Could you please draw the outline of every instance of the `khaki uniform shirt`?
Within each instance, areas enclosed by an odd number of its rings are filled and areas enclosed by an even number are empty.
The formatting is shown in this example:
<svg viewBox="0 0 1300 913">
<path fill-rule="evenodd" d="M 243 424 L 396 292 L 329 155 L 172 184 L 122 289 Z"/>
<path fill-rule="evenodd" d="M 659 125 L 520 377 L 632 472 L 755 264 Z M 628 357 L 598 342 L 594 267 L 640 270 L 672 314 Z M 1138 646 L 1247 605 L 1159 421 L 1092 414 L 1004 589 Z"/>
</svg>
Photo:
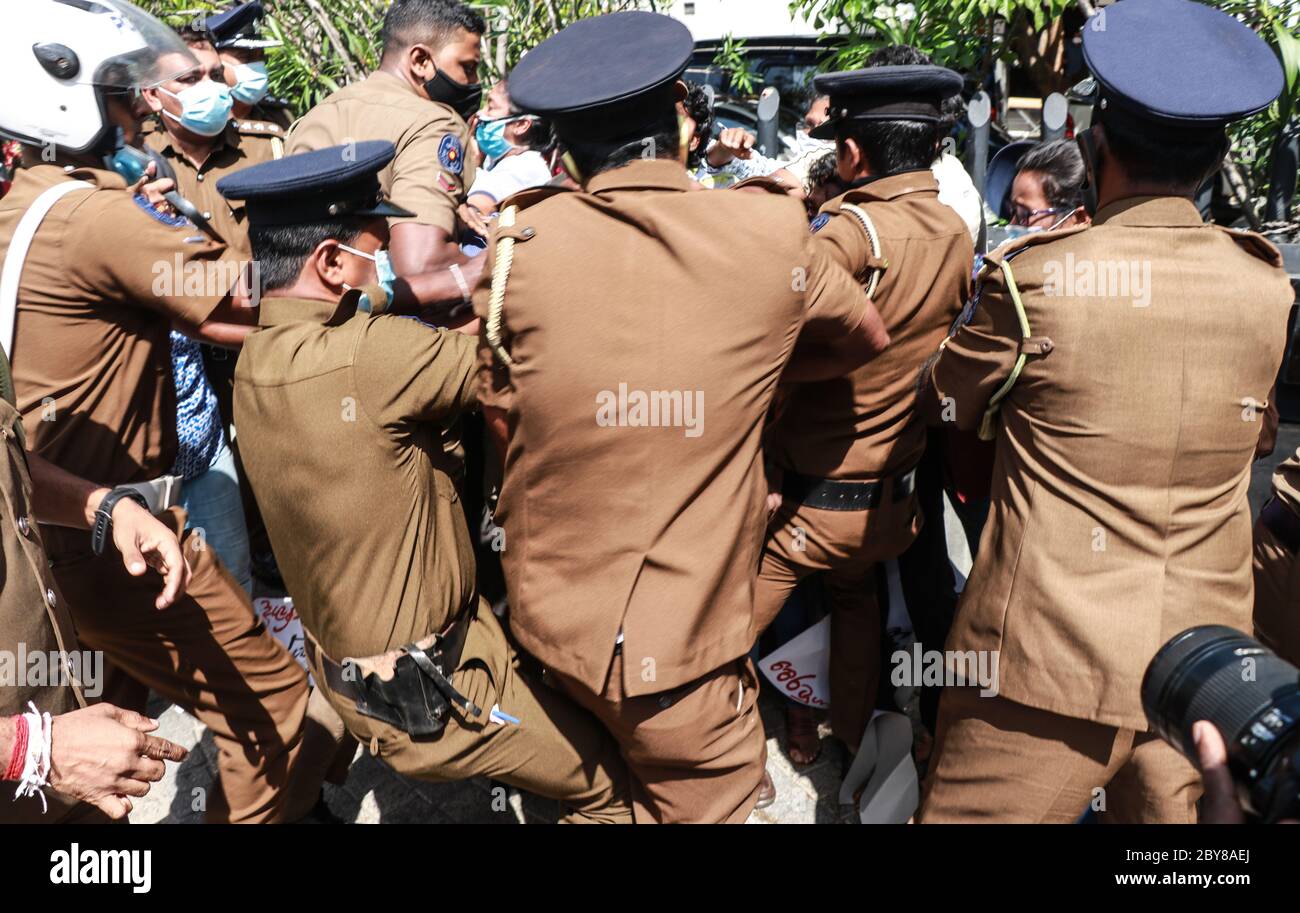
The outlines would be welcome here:
<svg viewBox="0 0 1300 913">
<path fill-rule="evenodd" d="M 146 134 L 145 142 L 152 149 L 162 154 L 176 173 L 178 192 L 196 206 L 210 224 L 217 237 L 243 259 L 251 260 L 245 202 L 225 199 L 217 190 L 217 183 L 223 178 L 242 169 L 274 158 L 271 145 L 249 138 L 264 135 L 252 130 L 252 122 L 232 122 L 218 138 L 215 147 L 200 167 L 196 167 L 181 151 L 163 127 L 156 127 Z M 266 128 L 281 129 L 267 123 Z"/>
<path fill-rule="evenodd" d="M 27 655 L 67 653 L 78 649 L 73 623 L 66 607 L 56 589 L 37 523 L 32 513 L 32 486 L 21 436 L 21 420 L 13 404 L 0 399 L 0 493 L 4 509 L 0 521 L 0 539 L 5 571 L 0 589 L 0 650 L 9 651 L 14 662 L 0 677 L 0 717 L 25 712 L 29 701 L 55 716 L 85 705 L 78 682 L 71 681 L 66 665 L 59 673 L 65 683 L 33 682 L 30 666 L 18 663 L 20 651 Z M 51 672 L 46 664 L 44 674 Z"/>
<path fill-rule="evenodd" d="M 45 218 L 30 247 L 19 290 L 13 352 L 14 383 L 30 449 L 75 475 L 109 485 L 148 481 L 171 471 L 177 450 L 175 394 L 171 370 L 169 331 L 175 319 L 202 324 L 240 278 L 237 257 L 184 219 L 157 212 L 141 198 L 133 198 L 121 177 L 103 169 L 45 164 L 20 170 L 10 193 L 0 203 L 0 262 L 23 213 L 42 192 L 60 181 L 86 180 L 95 186 L 65 195 Z M 52 556 L 89 549 L 89 533 L 50 527 L 45 534 Z"/>
<path fill-rule="evenodd" d="M 413 218 L 390 218 L 390 225 L 411 222 L 439 227 L 454 235 L 457 231 L 457 210 L 476 174 L 467 124 L 449 107 L 418 95 L 408 84 L 385 72 L 376 71 L 364 80 L 333 93 L 293 125 L 286 150 L 290 154 L 368 140 L 389 140 L 396 146 L 396 158 L 379 174 L 382 190 L 391 202 L 416 214 Z"/>
<path fill-rule="evenodd" d="M 375 656 L 442 630 L 471 604 L 476 588 L 472 542 L 440 442 L 440 426 L 473 405 L 474 339 L 459 333 L 440 331 L 413 318 L 355 314 L 356 289 L 338 303 L 270 297 L 262 299 L 258 328 L 246 340 L 236 369 L 235 410 L 244 465 L 268 529 L 279 567 L 305 626 L 332 659 Z"/>
<path fill-rule="evenodd" d="M 1001 405 L 991 511 L 949 641 L 949 649 L 999 651 L 1000 695 L 1035 708 L 1115 726 L 1146 730 L 1139 689 L 1149 660 L 1171 637 L 1192 626 L 1218 622 L 1249 631 L 1252 601 L 1251 520 L 1247 496 L 1261 413 L 1280 364 L 1293 294 L 1276 249 L 1258 237 L 1204 224 L 1190 200 L 1140 196 L 1106 206 L 1090 228 L 1031 236 L 992 257 L 1009 259 L 1026 311 L 1031 341 L 1025 342 L 1004 278 L 995 269 L 974 302 L 973 318 L 948 341 L 933 370 L 933 387 L 961 428 L 977 428 L 989 400 L 1010 376 L 1022 347 L 1028 354 L 1022 374 Z"/>
<path fill-rule="evenodd" d="M 514 229 L 500 229 L 487 256 L 493 257 L 503 231 L 518 237 L 504 307 L 505 344 L 517 364 L 506 371 L 484 346 L 480 352 L 484 403 L 509 409 L 510 437 L 497 521 L 505 531 L 504 563 L 510 597 L 512 629 L 524 647 L 546 664 L 601 694 L 620 631 L 624 634 L 625 693 L 634 697 L 677 687 L 744 655 L 754 641 L 753 594 L 766 521 L 761 433 L 774 391 L 801 331 L 816 345 L 841 337 L 858 326 L 869 303 L 860 286 L 813 244 L 799 203 L 768 193 L 695 191 L 678 163 L 639 161 L 595 177 L 583 192 L 530 191 L 505 201 L 525 206 Z M 492 262 L 474 296 L 476 313 L 487 316 Z"/>
<path fill-rule="evenodd" d="M 32 510 L 32 487 L 21 435 L 21 420 L 12 403 L 0 398 L 0 550 L 4 570 L 0 596 L 0 649 L 8 654 L 0 672 L 0 717 L 26 712 L 30 701 L 38 710 L 56 716 L 85 706 L 80 685 L 66 661 L 53 668 L 50 658 L 79 650 L 71 618 L 57 591 Z M 47 789 L 50 813 L 43 815 L 40 799 L 33 797 L 13 802 L 12 783 L 4 784 L 11 792 L 0 796 L 0 823 L 29 823 L 58 820 L 75 802 Z M 38 655 L 43 659 L 39 666 L 30 658 Z M 0 371 L 9 371 L 6 363 Z"/>
<path fill-rule="evenodd" d="M 968 297 L 974 251 L 963 220 L 938 198 L 938 186 L 931 171 L 926 170 L 885 177 L 854 190 L 824 206 L 815 226 L 815 243 L 865 285 L 875 268 L 884 267 L 873 298 L 891 337 L 889 349 L 844 378 L 791 386 L 767 440 L 769 452 L 780 468 L 819 478 L 876 479 L 907 471 L 917 464 L 925 448 L 926 426 L 914 416 L 918 376 L 923 365 L 946 336 Z M 881 254 L 876 256 L 860 220 L 840 208 L 849 203 L 865 210 L 878 232 Z"/>
</svg>

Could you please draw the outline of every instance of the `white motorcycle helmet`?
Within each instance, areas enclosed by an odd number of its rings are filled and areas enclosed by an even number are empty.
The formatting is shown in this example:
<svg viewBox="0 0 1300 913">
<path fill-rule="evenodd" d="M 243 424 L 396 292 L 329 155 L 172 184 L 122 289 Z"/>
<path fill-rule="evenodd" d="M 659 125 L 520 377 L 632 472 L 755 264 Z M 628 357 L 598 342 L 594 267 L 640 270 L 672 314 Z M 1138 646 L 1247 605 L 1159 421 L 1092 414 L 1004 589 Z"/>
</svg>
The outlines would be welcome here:
<svg viewBox="0 0 1300 913">
<path fill-rule="evenodd" d="M 111 152 L 117 132 L 106 116 L 105 95 L 123 94 L 132 102 L 139 90 L 179 76 L 199 65 L 195 57 L 173 30 L 125 0 L 24 0 L 23 15 L 10 17 L 0 29 L 0 74 L 7 89 L 0 93 L 0 134 L 30 145 L 53 146 L 66 153 Z"/>
</svg>

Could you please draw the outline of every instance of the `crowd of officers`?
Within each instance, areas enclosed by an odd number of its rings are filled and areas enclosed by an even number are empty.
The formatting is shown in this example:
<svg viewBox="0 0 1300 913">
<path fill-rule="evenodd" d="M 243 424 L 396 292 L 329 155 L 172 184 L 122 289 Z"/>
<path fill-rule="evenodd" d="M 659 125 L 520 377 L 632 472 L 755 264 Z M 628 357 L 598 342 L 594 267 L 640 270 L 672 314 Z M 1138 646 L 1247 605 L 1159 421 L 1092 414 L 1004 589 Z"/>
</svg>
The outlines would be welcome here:
<svg viewBox="0 0 1300 913">
<path fill-rule="evenodd" d="M 816 79 L 829 103 L 812 136 L 834 144 L 834 171 L 844 188 L 812 218 L 781 181 L 756 178 L 704 192 L 685 169 L 694 136 L 681 77 L 693 47 L 686 27 L 662 15 L 630 11 L 579 21 L 532 50 L 509 76 L 509 108 L 548 122 L 564 176 L 501 201 L 487 221 L 464 207 L 476 171 L 482 17 L 456 0 L 394 0 L 385 19 L 380 67 L 291 123 L 282 108 L 247 99 L 214 116 L 214 88 L 264 77 L 259 3 L 243 4 L 174 33 L 122 0 L 42 3 L 19 36 L 29 85 L 92 91 L 93 106 L 49 104 L 44 88 L 0 130 L 24 143 L 22 163 L 0 207 L 6 369 L 0 372 L 0 433 L 5 439 L 1 650 L 103 652 L 103 701 L 87 706 L 81 681 L 3 688 L 0 751 L 24 798 L 0 802 L 0 818 L 49 821 L 123 817 L 184 749 L 156 736 L 142 712 L 149 690 L 196 715 L 214 736 L 220 778 L 203 806 L 208 821 L 284 822 L 320 813 L 322 782 L 341 782 L 359 744 L 399 772 L 434 782 L 483 776 L 561 801 L 566 821 L 743 822 L 771 792 L 751 649 L 802 580 L 819 575 L 831 617 L 832 731 L 853 750 L 879 702 L 882 622 L 876 575 L 939 519 L 922 509 L 917 470 L 937 427 L 995 442 L 987 521 L 954 624 L 925 647 L 997 655 L 998 692 L 945 688 L 918 821 L 1074 821 L 1090 807 L 1117 821 L 1194 822 L 1202 778 L 1192 764 L 1150 732 L 1138 698 L 1143 669 L 1166 639 L 1199 623 L 1252 629 L 1251 521 L 1246 491 L 1294 297 L 1275 248 L 1257 236 L 1205 224 L 1189 197 L 1223 157 L 1225 124 L 1267 107 L 1281 90 L 1281 71 L 1269 48 L 1231 17 L 1187 0 L 1126 0 L 1083 43 L 1101 94 L 1083 146 L 1092 219 L 1025 236 L 990 254 L 975 278 L 971 226 L 944 201 L 932 170 L 962 78 L 917 56 Z M 177 506 L 175 405 L 168 340 L 171 329 L 239 354 L 228 390 L 243 472 L 307 638 L 307 672 L 266 632 L 244 592 Z M 1255 538 L 1259 633 L 1292 660 L 1300 650 L 1300 455 L 1284 464 Z M 1150 269 L 1149 301 L 1059 286 L 1061 264 L 1116 262 Z M 159 282 L 159 265 L 257 265 L 232 287 Z M 122 176 L 133 146 L 160 155 L 175 178 Z M 1177 91 L 1212 77 L 1230 87 L 1189 101 Z M 82 45 L 44 53 L 57 34 L 77 35 Z M 95 121 L 79 143 L 69 117 Z"/>
</svg>

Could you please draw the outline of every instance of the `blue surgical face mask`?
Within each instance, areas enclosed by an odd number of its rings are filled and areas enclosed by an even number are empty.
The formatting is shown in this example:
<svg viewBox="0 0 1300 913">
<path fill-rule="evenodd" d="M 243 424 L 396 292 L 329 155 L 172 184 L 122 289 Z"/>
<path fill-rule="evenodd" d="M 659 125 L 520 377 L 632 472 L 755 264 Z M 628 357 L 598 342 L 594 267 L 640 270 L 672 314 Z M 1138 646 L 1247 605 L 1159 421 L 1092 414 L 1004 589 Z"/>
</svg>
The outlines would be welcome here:
<svg viewBox="0 0 1300 913">
<path fill-rule="evenodd" d="M 504 132 L 507 122 L 503 119 L 490 121 L 480 121 L 476 129 L 476 140 L 481 151 L 490 159 L 496 159 L 508 153 L 514 147 L 505 139 Z"/>
<path fill-rule="evenodd" d="M 481 118 L 476 129 L 476 138 L 479 148 L 490 159 L 499 159 L 507 154 L 516 147 L 505 138 L 505 128 L 509 124 L 522 119 L 527 119 L 526 115 L 493 119 L 485 119 Z"/>
<path fill-rule="evenodd" d="M 231 91 L 235 100 L 248 105 L 256 105 L 265 98 L 269 90 L 269 80 L 266 63 L 260 62 L 239 65 L 235 69 L 236 84 Z"/>
<path fill-rule="evenodd" d="M 352 254 L 374 262 L 376 266 L 376 273 L 379 285 L 383 287 L 388 297 L 387 304 L 391 304 L 394 293 L 394 284 L 397 277 L 391 263 L 390 255 L 388 250 L 379 250 L 372 254 L 364 252 L 340 243 L 339 248 Z"/>
<path fill-rule="evenodd" d="M 205 80 L 184 89 L 181 93 L 173 93 L 160 87 L 160 91 L 180 101 L 182 105 L 182 113 L 179 118 L 164 109 L 164 115 L 171 118 L 193 133 L 207 137 L 215 136 L 221 132 L 230 120 L 234 100 L 227 85 Z"/>
</svg>

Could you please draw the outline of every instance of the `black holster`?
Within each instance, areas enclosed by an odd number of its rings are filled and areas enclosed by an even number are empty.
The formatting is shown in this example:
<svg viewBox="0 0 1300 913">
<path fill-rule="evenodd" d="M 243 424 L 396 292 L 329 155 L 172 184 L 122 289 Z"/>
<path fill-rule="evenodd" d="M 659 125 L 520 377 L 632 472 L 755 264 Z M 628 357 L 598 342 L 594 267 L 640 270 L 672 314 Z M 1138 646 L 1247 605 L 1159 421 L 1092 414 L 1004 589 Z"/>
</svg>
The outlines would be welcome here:
<svg viewBox="0 0 1300 913">
<path fill-rule="evenodd" d="M 339 664 L 320 652 L 319 657 L 326 679 L 325 684 L 331 691 L 353 701 L 358 712 L 401 729 L 414 738 L 437 736 L 447 724 L 453 704 L 470 716 L 479 716 L 484 712 L 457 691 L 448 678 L 458 666 L 473 613 L 469 612 L 460 619 L 426 651 L 412 643 L 403 648 L 405 652 L 396 660 L 394 676 L 386 681 L 374 672 L 364 676 L 354 660 Z"/>
</svg>

